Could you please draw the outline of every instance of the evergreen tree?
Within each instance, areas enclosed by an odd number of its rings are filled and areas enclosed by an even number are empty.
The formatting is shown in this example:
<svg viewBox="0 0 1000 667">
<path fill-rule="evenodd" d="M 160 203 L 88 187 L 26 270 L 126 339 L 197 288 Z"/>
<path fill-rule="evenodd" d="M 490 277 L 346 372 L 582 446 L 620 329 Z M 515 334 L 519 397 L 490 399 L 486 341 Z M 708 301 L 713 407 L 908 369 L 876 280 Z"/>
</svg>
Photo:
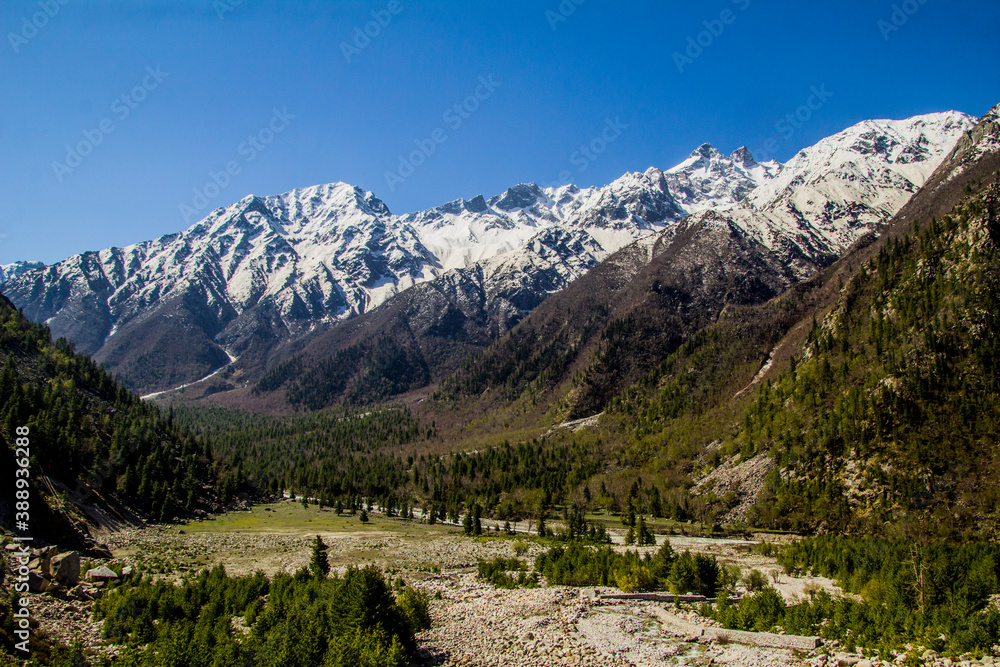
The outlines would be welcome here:
<svg viewBox="0 0 1000 667">
<path fill-rule="evenodd" d="M 330 568 L 327 553 L 328 548 L 319 535 L 317 535 L 313 544 L 312 551 L 312 556 L 310 566 L 310 570 L 315 578 L 324 578 L 329 574 Z"/>
<path fill-rule="evenodd" d="M 655 537 L 651 531 L 647 527 L 644 517 L 640 517 L 638 523 L 638 540 L 639 546 L 651 546 L 655 545 Z"/>
</svg>

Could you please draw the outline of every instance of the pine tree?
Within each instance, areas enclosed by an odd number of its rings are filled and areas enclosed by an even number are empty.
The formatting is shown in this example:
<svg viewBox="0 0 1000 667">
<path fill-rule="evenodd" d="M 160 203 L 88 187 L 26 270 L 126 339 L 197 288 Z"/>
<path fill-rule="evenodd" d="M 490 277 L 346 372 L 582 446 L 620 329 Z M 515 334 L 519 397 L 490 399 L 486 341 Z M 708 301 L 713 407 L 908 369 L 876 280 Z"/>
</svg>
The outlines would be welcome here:
<svg viewBox="0 0 1000 667">
<path fill-rule="evenodd" d="M 644 519 L 644 517 L 640 517 L 638 524 L 638 540 L 639 546 L 650 546 L 655 545 L 655 537 L 648 528 Z"/>
<path fill-rule="evenodd" d="M 324 578 L 329 574 L 330 568 L 327 555 L 328 547 L 317 534 L 312 550 L 312 557 L 310 565 L 310 569 L 314 577 L 320 578 Z"/>
<path fill-rule="evenodd" d="M 366 509 L 362 509 L 360 513 L 359 520 L 363 523 L 368 523 L 369 519 Z"/>
</svg>

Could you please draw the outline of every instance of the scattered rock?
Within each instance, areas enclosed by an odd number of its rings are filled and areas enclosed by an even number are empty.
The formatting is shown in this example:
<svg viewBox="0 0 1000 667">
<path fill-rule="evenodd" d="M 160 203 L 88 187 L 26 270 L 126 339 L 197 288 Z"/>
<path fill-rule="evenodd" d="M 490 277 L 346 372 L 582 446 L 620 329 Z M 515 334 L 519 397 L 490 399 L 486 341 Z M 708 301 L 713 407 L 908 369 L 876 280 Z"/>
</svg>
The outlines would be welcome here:
<svg viewBox="0 0 1000 667">
<path fill-rule="evenodd" d="M 89 570 L 86 574 L 87 580 L 96 583 L 103 583 L 115 581 L 119 578 L 117 573 L 105 566 L 101 566 L 97 568 Z"/>
<path fill-rule="evenodd" d="M 57 581 L 69 587 L 75 586 L 79 579 L 81 566 L 79 553 L 75 551 L 71 551 L 54 556 L 50 562 L 50 571 L 53 578 Z"/>
<path fill-rule="evenodd" d="M 30 560 L 28 564 L 29 569 L 44 577 L 48 578 L 50 575 L 50 561 L 41 557 L 37 557 Z"/>
<path fill-rule="evenodd" d="M 28 580 L 29 590 L 33 592 L 44 592 L 48 589 L 49 581 L 32 569 L 28 575 Z"/>
</svg>

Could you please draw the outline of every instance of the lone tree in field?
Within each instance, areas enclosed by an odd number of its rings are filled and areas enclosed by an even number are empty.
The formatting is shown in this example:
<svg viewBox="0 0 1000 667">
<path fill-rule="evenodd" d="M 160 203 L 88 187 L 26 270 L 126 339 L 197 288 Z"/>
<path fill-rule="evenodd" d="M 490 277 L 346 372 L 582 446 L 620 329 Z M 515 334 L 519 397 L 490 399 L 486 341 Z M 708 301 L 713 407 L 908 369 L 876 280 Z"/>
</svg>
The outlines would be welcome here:
<svg viewBox="0 0 1000 667">
<path fill-rule="evenodd" d="M 647 526 L 644 518 L 640 517 L 638 524 L 638 529 L 637 534 L 639 546 L 653 546 L 656 544 L 655 537 Z"/>
<path fill-rule="evenodd" d="M 463 520 L 463 524 L 464 534 L 469 535 L 473 534 L 473 519 L 471 510 L 469 510 L 465 516 Z"/>
<path fill-rule="evenodd" d="M 329 574 L 330 568 L 327 555 L 327 546 L 318 534 L 312 548 L 312 557 L 310 565 L 310 569 L 314 577 L 320 578 L 324 578 Z"/>
<path fill-rule="evenodd" d="M 370 520 L 369 519 L 366 509 L 362 509 L 359 518 L 362 523 L 366 523 Z"/>
</svg>

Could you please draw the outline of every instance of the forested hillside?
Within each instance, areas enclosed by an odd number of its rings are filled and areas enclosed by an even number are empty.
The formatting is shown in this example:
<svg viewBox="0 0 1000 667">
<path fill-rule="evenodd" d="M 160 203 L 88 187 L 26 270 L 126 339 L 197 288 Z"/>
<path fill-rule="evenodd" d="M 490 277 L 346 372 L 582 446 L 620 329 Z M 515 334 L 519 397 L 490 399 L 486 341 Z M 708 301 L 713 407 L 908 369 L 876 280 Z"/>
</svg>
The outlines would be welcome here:
<svg viewBox="0 0 1000 667">
<path fill-rule="evenodd" d="M 688 475 L 701 484 L 693 489 L 717 519 L 785 529 L 883 532 L 889 527 L 929 538 L 996 534 L 997 526 L 997 392 L 1000 375 L 996 364 L 1000 277 L 1000 184 L 996 152 L 980 150 L 1000 128 L 986 120 L 877 240 L 865 239 L 829 270 L 763 306 L 732 310 L 692 338 L 654 372 L 612 401 L 605 424 L 616 424 L 625 445 L 627 462 L 683 484 Z"/>
<path fill-rule="evenodd" d="M 35 538 L 65 544 L 87 545 L 88 524 L 133 522 L 142 518 L 164 521 L 200 510 L 214 510 L 237 491 L 237 479 L 205 449 L 196 438 L 180 429 L 156 407 L 140 401 L 88 357 L 76 353 L 66 339 L 52 340 L 47 328 L 31 323 L 6 299 L 0 295 L 0 410 L 3 469 L 14 470 L 15 444 L 27 428 L 30 453 L 31 533 Z M 14 475 L 9 475 L 0 502 L 0 521 L 5 528 L 13 527 Z"/>
</svg>

